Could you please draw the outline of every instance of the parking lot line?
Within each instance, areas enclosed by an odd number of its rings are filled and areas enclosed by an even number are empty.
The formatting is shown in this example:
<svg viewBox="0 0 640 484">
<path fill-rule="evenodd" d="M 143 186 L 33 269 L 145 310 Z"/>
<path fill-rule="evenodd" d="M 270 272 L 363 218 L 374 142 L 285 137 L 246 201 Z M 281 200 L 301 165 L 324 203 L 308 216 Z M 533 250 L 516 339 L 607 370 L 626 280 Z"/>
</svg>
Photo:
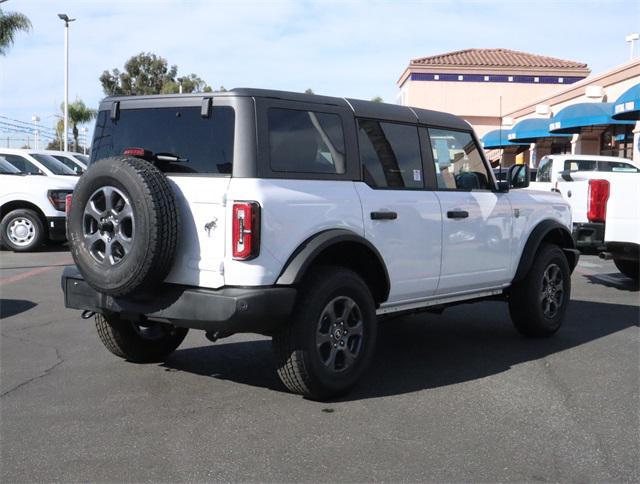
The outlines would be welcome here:
<svg viewBox="0 0 640 484">
<path fill-rule="evenodd" d="M 40 267 L 36 269 L 29 271 L 17 274 L 4 278 L 0 278 L 0 286 L 12 283 L 43 273 L 52 269 L 58 266 L 46 266 L 44 267 Z"/>
</svg>

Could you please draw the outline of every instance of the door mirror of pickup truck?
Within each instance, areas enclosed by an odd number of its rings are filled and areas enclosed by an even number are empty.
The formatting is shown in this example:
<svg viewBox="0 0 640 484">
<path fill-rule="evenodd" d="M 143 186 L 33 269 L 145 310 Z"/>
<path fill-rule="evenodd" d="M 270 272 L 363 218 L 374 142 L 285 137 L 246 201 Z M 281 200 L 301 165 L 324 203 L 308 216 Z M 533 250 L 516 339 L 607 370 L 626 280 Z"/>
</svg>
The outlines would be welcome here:
<svg viewBox="0 0 640 484">
<path fill-rule="evenodd" d="M 530 180 L 530 173 L 528 165 L 523 164 L 521 165 L 513 165 L 509 168 L 508 175 L 508 181 L 511 188 L 525 188 L 529 186 Z"/>
</svg>

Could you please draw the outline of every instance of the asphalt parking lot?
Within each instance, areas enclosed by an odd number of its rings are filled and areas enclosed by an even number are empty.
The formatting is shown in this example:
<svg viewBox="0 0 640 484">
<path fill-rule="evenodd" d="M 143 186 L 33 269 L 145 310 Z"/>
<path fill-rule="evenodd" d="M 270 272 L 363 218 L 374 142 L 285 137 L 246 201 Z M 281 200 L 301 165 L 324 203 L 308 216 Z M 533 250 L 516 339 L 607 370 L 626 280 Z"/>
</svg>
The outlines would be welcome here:
<svg viewBox="0 0 640 484">
<path fill-rule="evenodd" d="M 618 273 L 613 264 L 586 255 L 573 275 L 573 294 L 565 325 L 554 338 L 528 341 L 513 331 L 504 303 L 486 302 L 449 308 L 441 315 L 426 314 L 392 320 L 382 325 L 374 365 L 359 387 L 344 400 L 326 403 L 312 402 L 286 392 L 276 376 L 268 338 L 239 335 L 210 344 L 201 332 L 191 332 L 184 344 L 163 364 L 135 365 L 111 356 L 98 340 L 92 320 L 81 320 L 79 312 L 64 309 L 59 282 L 62 266 L 72 262 L 64 246 L 30 254 L 0 253 L 1 338 L 0 342 L 1 478 L 3 482 L 44 481 L 359 481 L 640 481 L 640 433 L 639 287 Z"/>
</svg>

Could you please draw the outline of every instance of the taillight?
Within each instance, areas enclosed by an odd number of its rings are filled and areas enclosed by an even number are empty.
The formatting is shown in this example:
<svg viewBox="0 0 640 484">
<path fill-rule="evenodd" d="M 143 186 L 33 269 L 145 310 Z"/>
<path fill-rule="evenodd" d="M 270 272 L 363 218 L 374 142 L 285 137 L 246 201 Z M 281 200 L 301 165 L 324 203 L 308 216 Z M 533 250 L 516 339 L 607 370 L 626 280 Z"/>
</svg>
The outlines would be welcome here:
<svg viewBox="0 0 640 484">
<path fill-rule="evenodd" d="M 255 258 L 259 255 L 260 236 L 260 205 L 256 202 L 234 202 L 232 212 L 232 254 L 234 259 L 239 260 L 247 260 Z"/>
<path fill-rule="evenodd" d="M 67 194 L 65 198 L 65 212 L 68 217 L 71 208 L 72 196 L 72 194 Z"/>
<path fill-rule="evenodd" d="M 148 158 L 151 153 L 151 152 L 142 148 L 132 147 L 128 147 L 123 150 L 123 154 L 129 156 L 139 157 L 144 158 Z"/>
<path fill-rule="evenodd" d="M 605 222 L 606 216 L 606 207 L 610 191 L 610 185 L 608 180 L 589 180 L 588 199 L 588 210 L 587 217 L 590 222 Z"/>
</svg>

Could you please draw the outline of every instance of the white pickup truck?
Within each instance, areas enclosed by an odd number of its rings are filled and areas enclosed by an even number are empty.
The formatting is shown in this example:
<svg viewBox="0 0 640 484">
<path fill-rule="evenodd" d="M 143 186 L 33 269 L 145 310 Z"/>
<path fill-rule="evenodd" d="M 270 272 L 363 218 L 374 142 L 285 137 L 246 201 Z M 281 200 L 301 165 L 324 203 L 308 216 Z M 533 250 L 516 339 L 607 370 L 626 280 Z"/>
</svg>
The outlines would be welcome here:
<svg viewBox="0 0 640 484">
<path fill-rule="evenodd" d="M 62 241 L 66 240 L 65 229 L 66 216 L 65 212 L 66 196 L 71 194 L 77 181 L 78 177 L 48 176 L 41 174 L 33 174 L 22 172 L 0 155 L 0 244 L 16 252 L 23 252 L 35 250 L 45 241 Z"/>
<path fill-rule="evenodd" d="M 599 254 L 602 259 L 612 259 L 619 271 L 638 282 L 640 269 L 640 173 L 629 176 L 621 174 L 613 174 L 613 179 L 602 182 L 609 183 L 609 195 L 606 204 L 606 225 L 604 237 L 604 251 Z"/>
<path fill-rule="evenodd" d="M 635 174 L 640 173 L 640 165 L 628 159 L 604 156 L 586 155 L 550 155 L 542 158 L 537 173 L 537 180 L 529 185 L 529 189 L 560 192 L 571 206 L 573 226 L 573 234 L 577 247 L 584 251 L 599 251 L 603 248 L 606 222 L 605 217 L 606 199 L 602 200 L 605 195 L 603 190 L 592 189 L 594 185 L 589 180 L 607 180 L 612 184 L 616 184 L 630 176 L 634 181 L 638 178 Z"/>
</svg>

